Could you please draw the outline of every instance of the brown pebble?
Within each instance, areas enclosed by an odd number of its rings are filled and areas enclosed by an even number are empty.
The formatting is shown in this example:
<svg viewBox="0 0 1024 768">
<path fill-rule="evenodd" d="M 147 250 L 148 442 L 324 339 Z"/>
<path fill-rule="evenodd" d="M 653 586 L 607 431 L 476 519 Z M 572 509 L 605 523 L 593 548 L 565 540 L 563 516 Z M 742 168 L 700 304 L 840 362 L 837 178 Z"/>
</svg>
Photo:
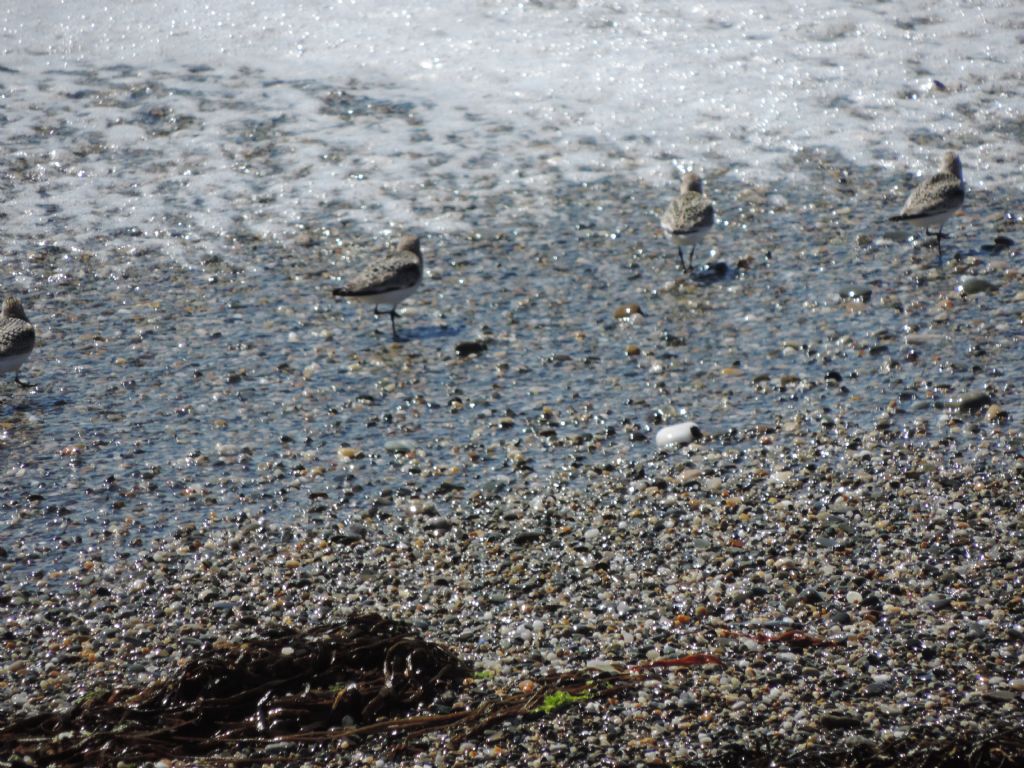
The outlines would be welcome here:
<svg viewBox="0 0 1024 768">
<path fill-rule="evenodd" d="M 637 315 L 644 316 L 644 313 L 639 305 L 635 303 L 619 306 L 614 312 L 614 317 L 617 319 L 623 319 Z"/>
<path fill-rule="evenodd" d="M 986 419 L 990 421 L 999 421 L 1008 419 L 1008 414 L 1005 409 L 998 405 L 992 404 L 986 409 Z"/>
</svg>

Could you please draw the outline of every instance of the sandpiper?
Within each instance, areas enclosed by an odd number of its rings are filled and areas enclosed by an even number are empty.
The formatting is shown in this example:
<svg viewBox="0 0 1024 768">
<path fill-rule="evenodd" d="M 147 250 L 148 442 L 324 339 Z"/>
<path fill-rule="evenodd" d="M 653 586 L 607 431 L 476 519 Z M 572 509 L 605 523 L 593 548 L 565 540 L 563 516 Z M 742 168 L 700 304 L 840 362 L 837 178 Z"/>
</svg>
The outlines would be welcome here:
<svg viewBox="0 0 1024 768">
<path fill-rule="evenodd" d="M 346 286 L 334 289 L 333 295 L 375 305 L 374 314 L 390 314 L 393 338 L 398 339 L 395 321 L 398 304 L 414 292 L 421 282 L 423 273 L 423 259 L 418 236 L 406 235 L 401 239 L 395 252 L 368 266 Z M 380 312 L 380 304 L 391 305 L 390 311 Z"/>
<path fill-rule="evenodd" d="M 700 242 L 714 224 L 714 212 L 712 203 L 704 196 L 702 180 L 696 173 L 688 172 L 682 178 L 679 194 L 670 204 L 661 217 L 661 227 L 678 247 L 679 259 L 683 260 L 683 245 L 690 245 L 689 268 L 693 268 L 693 257 L 696 244 Z"/>
<path fill-rule="evenodd" d="M 22 387 L 32 386 L 18 378 L 17 372 L 28 358 L 35 345 L 35 328 L 28 320 L 20 300 L 13 297 L 6 297 L 0 310 L 0 373 L 15 372 L 15 381 Z"/>
<path fill-rule="evenodd" d="M 899 215 L 891 217 L 891 221 L 906 221 L 925 229 L 925 235 L 931 235 L 927 227 L 935 223 L 939 226 L 936 236 L 939 257 L 941 261 L 941 248 L 942 226 L 946 220 L 963 206 L 965 195 L 961 163 L 957 153 L 947 152 L 944 156 L 940 171 L 917 186 L 909 196 Z"/>
</svg>

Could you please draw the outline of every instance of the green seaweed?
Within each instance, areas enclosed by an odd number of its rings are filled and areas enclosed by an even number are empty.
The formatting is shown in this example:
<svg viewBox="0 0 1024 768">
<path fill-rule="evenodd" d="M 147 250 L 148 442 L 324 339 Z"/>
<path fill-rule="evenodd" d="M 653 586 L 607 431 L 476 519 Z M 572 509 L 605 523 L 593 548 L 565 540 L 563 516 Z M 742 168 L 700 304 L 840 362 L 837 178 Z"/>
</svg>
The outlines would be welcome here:
<svg viewBox="0 0 1024 768">
<path fill-rule="evenodd" d="M 558 690 L 545 696 L 542 703 L 530 711 L 533 714 L 540 713 L 549 714 L 570 704 L 591 699 L 593 694 L 589 687 L 580 694 L 574 694 L 564 690 Z"/>
</svg>

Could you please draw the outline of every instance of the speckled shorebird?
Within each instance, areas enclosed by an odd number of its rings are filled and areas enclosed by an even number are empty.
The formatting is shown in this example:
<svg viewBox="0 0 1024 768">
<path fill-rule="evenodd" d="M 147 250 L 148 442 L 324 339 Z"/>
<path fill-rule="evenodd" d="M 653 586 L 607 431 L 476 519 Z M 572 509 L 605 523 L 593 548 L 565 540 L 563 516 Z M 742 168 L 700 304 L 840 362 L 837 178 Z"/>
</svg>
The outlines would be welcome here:
<svg viewBox="0 0 1024 768">
<path fill-rule="evenodd" d="M 398 304 L 414 292 L 421 282 L 423 273 L 423 259 L 418 236 L 406 235 L 401 239 L 395 252 L 368 266 L 346 286 L 334 289 L 333 295 L 375 305 L 374 314 L 390 314 L 393 338 L 399 339 L 395 325 Z M 383 312 L 378 308 L 380 304 L 391 305 L 390 311 Z"/>
<path fill-rule="evenodd" d="M 946 220 L 962 207 L 965 197 L 961 161 L 955 152 L 948 152 L 944 155 L 940 171 L 917 186 L 909 196 L 899 215 L 891 217 L 891 221 L 904 221 L 925 229 L 925 235 L 931 235 L 927 227 L 935 223 L 939 226 L 936 237 L 939 256 L 941 260 L 941 248 L 942 226 Z"/>
<path fill-rule="evenodd" d="M 661 227 L 678 247 L 679 259 L 683 260 L 683 245 L 690 245 L 689 267 L 692 271 L 694 251 L 697 243 L 701 241 L 714 224 L 714 212 L 712 203 L 703 193 L 703 184 L 699 175 L 690 171 L 682 177 L 679 194 L 670 204 L 661 217 Z"/>
<path fill-rule="evenodd" d="M 18 379 L 17 372 L 28 358 L 35 345 L 35 328 L 28 320 L 21 302 L 17 298 L 6 297 L 0 310 L 0 373 L 15 372 L 15 381 L 22 387 L 32 386 Z"/>
</svg>

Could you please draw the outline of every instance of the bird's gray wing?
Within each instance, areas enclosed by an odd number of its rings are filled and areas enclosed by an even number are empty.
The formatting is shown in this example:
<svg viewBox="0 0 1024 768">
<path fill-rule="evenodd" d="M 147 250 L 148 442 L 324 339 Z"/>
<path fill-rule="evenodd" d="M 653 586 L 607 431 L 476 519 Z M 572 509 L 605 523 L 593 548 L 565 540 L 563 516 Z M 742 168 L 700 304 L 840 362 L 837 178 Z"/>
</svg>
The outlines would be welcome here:
<svg viewBox="0 0 1024 768">
<path fill-rule="evenodd" d="M 35 331 L 33 326 L 29 323 L 19 320 L 4 319 L 0 324 L 0 354 L 9 355 L 17 355 L 31 352 L 35 343 Z"/>
<path fill-rule="evenodd" d="M 954 174 L 942 173 L 934 176 L 914 189 L 908 198 L 899 215 L 893 218 L 897 220 L 902 220 L 927 217 L 955 210 L 963 205 L 964 197 L 963 183 Z"/>
<path fill-rule="evenodd" d="M 391 258 L 372 263 L 343 288 L 335 292 L 339 295 L 373 295 L 415 286 L 422 276 L 418 260 L 399 259 Z"/>
<path fill-rule="evenodd" d="M 670 204 L 663 215 L 661 221 L 663 228 L 675 234 L 687 234 L 701 229 L 705 229 L 713 223 L 714 214 L 713 209 L 713 204 L 701 194 L 694 192 L 688 192 L 675 198 Z"/>
</svg>

